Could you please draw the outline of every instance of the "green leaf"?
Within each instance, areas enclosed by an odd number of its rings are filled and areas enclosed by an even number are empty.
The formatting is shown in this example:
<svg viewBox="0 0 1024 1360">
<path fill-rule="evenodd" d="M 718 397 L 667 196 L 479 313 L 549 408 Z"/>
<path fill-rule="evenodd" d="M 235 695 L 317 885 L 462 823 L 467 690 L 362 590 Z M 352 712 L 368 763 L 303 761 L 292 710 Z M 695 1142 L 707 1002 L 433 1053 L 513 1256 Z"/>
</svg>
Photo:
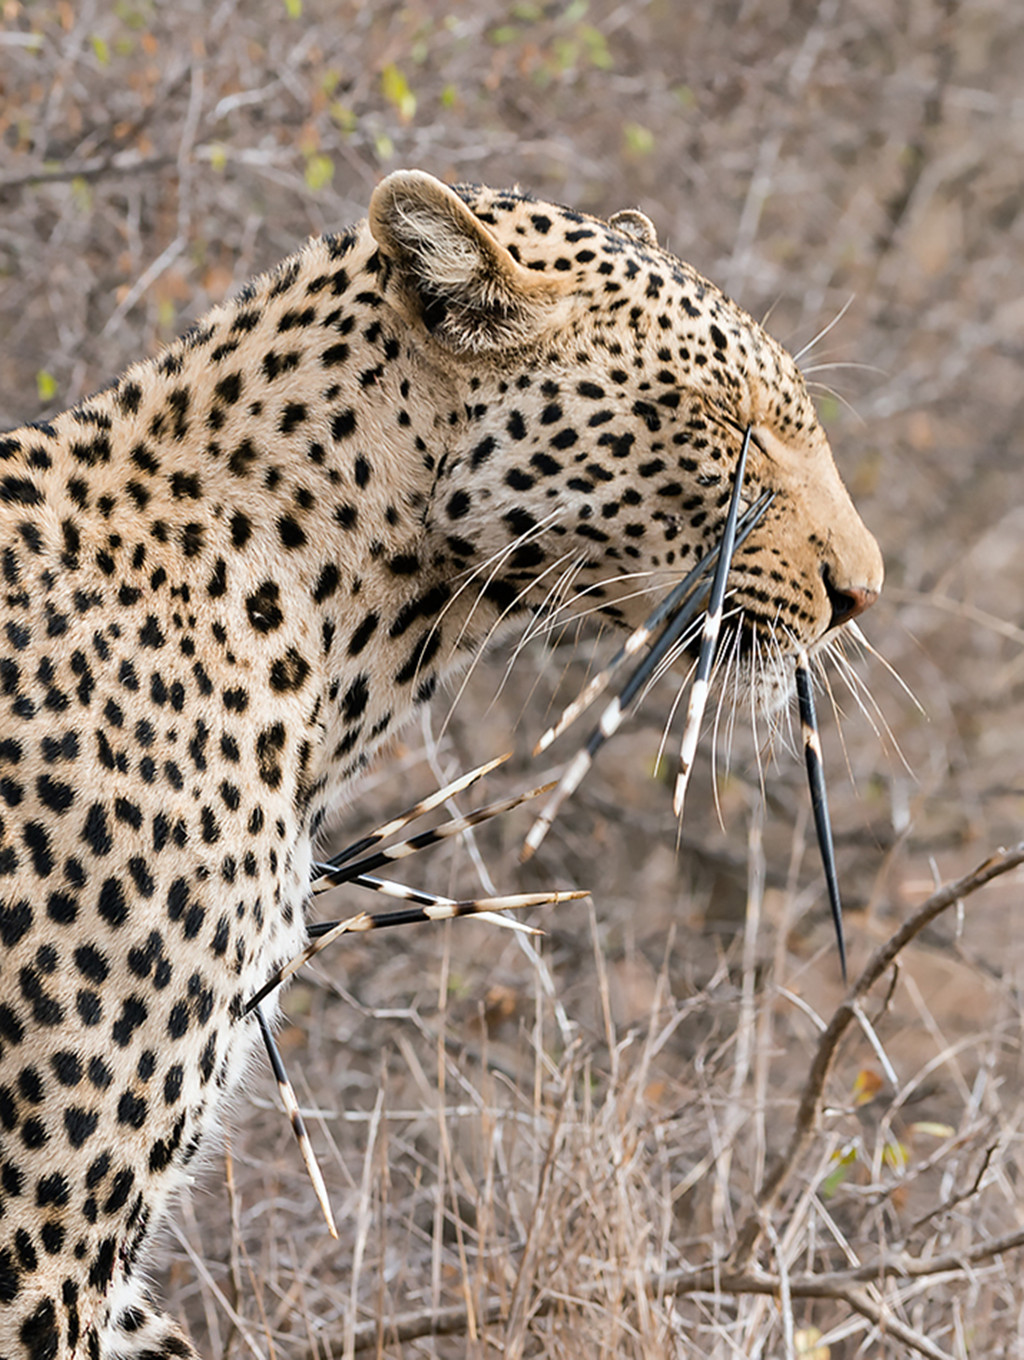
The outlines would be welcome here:
<svg viewBox="0 0 1024 1360">
<path fill-rule="evenodd" d="M 623 130 L 627 146 L 633 152 L 644 155 L 648 154 L 654 149 L 655 141 L 653 132 L 647 127 L 637 123 L 625 123 Z"/>
<path fill-rule="evenodd" d="M 333 101 L 329 107 L 330 116 L 344 135 L 350 136 L 355 132 L 358 122 L 356 113 L 349 107 L 339 101 Z"/>
<path fill-rule="evenodd" d="M 56 396 L 58 388 L 57 381 L 53 375 L 44 369 L 36 372 L 36 381 L 39 400 L 44 403 L 48 403 Z"/>
<path fill-rule="evenodd" d="M 453 84 L 447 84 L 443 89 L 440 97 L 440 101 L 443 107 L 448 109 L 453 108 L 456 104 L 458 96 L 456 88 Z"/>
<path fill-rule="evenodd" d="M 401 119 L 406 122 L 411 120 L 416 110 L 416 100 L 403 73 L 395 64 L 391 63 L 384 67 L 381 74 L 381 85 L 384 96 L 397 110 Z"/>
<path fill-rule="evenodd" d="M 579 35 L 585 47 L 589 61 L 595 67 L 599 69 L 610 69 L 613 65 L 613 60 L 604 35 L 600 30 L 591 25 L 581 25 Z"/>
<path fill-rule="evenodd" d="M 374 144 L 379 160 L 386 161 L 392 158 L 395 152 L 394 144 L 390 136 L 385 131 L 378 131 L 374 136 Z"/>
<path fill-rule="evenodd" d="M 956 1130 L 950 1125 L 933 1121 L 918 1121 L 910 1125 L 910 1130 L 916 1135 L 920 1134 L 942 1139 L 947 1139 L 954 1136 Z"/>
<path fill-rule="evenodd" d="M 567 38 L 556 38 L 552 44 L 552 51 L 557 69 L 563 72 L 573 69 L 577 64 L 579 49 L 575 40 Z"/>
<path fill-rule="evenodd" d="M 898 1139 L 892 1139 L 883 1146 L 882 1163 L 897 1172 L 903 1172 L 909 1163 L 910 1155 L 908 1147 Z"/>
<path fill-rule="evenodd" d="M 152 0 L 118 0 L 114 7 L 114 12 L 117 18 L 128 27 L 135 30 L 141 30 L 151 24 L 154 18 Z"/>
<path fill-rule="evenodd" d="M 97 60 L 101 66 L 107 66 L 110 62 L 110 50 L 109 45 L 104 37 L 97 35 L 93 35 L 90 41 Z"/>
<path fill-rule="evenodd" d="M 297 19 L 301 17 L 303 10 L 303 0 L 284 0 L 284 5 L 286 12 L 290 18 Z"/>
<path fill-rule="evenodd" d="M 92 185 L 84 176 L 74 176 L 71 182 L 71 188 L 72 200 L 76 208 L 83 213 L 87 213 L 92 210 L 94 199 Z"/>
<path fill-rule="evenodd" d="M 334 172 L 334 163 L 330 156 L 322 153 L 313 153 L 307 157 L 305 173 L 305 180 L 311 191 L 317 192 L 325 187 L 331 182 Z"/>
<path fill-rule="evenodd" d="M 824 1200 L 831 1198 L 848 1177 L 850 1169 L 857 1161 L 856 1147 L 849 1147 L 844 1150 L 835 1154 L 832 1160 L 835 1165 L 833 1170 L 821 1181 L 819 1188 L 819 1193 Z"/>
</svg>

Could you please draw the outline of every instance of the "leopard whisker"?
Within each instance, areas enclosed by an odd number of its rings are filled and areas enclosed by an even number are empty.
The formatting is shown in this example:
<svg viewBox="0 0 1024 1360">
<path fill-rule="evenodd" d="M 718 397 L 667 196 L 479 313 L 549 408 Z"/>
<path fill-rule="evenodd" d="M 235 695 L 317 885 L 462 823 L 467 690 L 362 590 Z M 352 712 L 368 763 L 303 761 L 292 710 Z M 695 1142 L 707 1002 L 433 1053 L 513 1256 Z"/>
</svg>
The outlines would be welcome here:
<svg viewBox="0 0 1024 1360">
<path fill-rule="evenodd" d="M 524 587 L 504 609 L 490 626 L 481 643 L 477 646 L 441 728 L 443 734 L 458 702 L 494 634 L 504 623 L 506 619 L 536 587 L 539 581 L 565 561 L 569 554 L 563 554 L 541 574 Z M 576 593 L 572 599 L 557 607 L 555 613 L 572 608 L 586 595 L 599 591 L 612 582 L 656 576 L 658 572 L 647 571 L 606 578 L 592 583 Z M 603 604 L 588 610 L 575 610 L 572 616 L 572 620 L 579 620 L 606 608 Z M 493 577 L 492 573 L 470 612 L 471 616 Z M 657 587 L 651 584 L 635 594 L 652 593 Z M 468 618 L 456 641 L 456 648 L 461 641 L 469 622 Z M 530 531 L 526 531 L 514 546 L 518 546 L 520 541 L 525 542 Z M 538 626 L 534 635 L 543 634 L 544 628 Z M 580 564 L 580 571 L 586 564 L 585 557 Z M 623 600 L 632 599 L 635 595 L 626 595 Z M 440 621 L 440 617 L 435 623 L 435 628 Z"/>
<path fill-rule="evenodd" d="M 760 689 L 756 679 L 764 669 L 764 643 L 759 630 L 746 630 L 749 641 L 749 656 L 745 664 L 747 668 L 747 685 L 743 683 L 744 662 L 741 656 L 744 635 L 743 624 L 739 625 L 734 633 L 734 652 L 736 656 L 736 665 L 732 671 L 732 698 L 730 698 L 728 720 L 726 724 L 726 762 L 732 764 L 733 743 L 736 738 L 737 723 L 743 716 L 747 703 L 751 704 L 751 734 L 755 751 L 759 757 L 759 742 L 757 738 L 757 695 Z M 728 691 L 722 690 L 723 700 Z"/>
<path fill-rule="evenodd" d="M 557 570 L 570 554 L 566 553 L 554 561 L 532 582 L 517 594 L 514 598 L 500 613 L 488 629 L 466 668 L 440 728 L 439 736 L 443 736 L 459 702 L 467 687 L 494 634 L 500 629 L 506 619 L 545 576 Z M 460 632 L 456 645 L 460 642 L 465 630 Z"/>
<path fill-rule="evenodd" d="M 855 296 L 852 293 L 833 318 L 827 323 L 793 356 L 794 362 L 799 365 L 802 358 L 809 353 L 819 342 L 825 338 L 842 319 L 853 303 Z"/>
<path fill-rule="evenodd" d="M 895 668 L 871 643 L 857 622 L 851 621 L 844 626 L 844 634 L 858 645 L 883 667 L 914 705 L 922 717 L 927 717 L 927 712 L 910 687 Z"/>
<path fill-rule="evenodd" d="M 629 706 L 646 685 L 666 655 L 678 646 L 681 651 L 680 633 L 692 622 L 702 603 L 703 592 L 698 589 L 686 599 L 681 609 L 671 616 L 660 635 L 626 681 L 620 692 L 605 708 L 589 737 L 564 770 L 557 787 L 529 830 L 520 855 L 521 862 L 528 860 L 539 847 L 563 804 L 580 785 L 602 745 L 618 730 Z"/>
<path fill-rule="evenodd" d="M 711 784 L 716 816 L 720 826 L 724 824 L 720 800 L 720 769 L 729 772 L 732 764 L 732 737 L 736 708 L 738 657 L 739 643 L 737 629 L 725 661 L 725 669 L 719 686 L 712 729 L 711 750 L 712 778 Z"/>
<path fill-rule="evenodd" d="M 794 686 L 792 675 L 795 664 L 795 655 L 800 649 L 800 642 L 790 626 L 777 616 L 768 624 L 766 645 L 763 655 L 766 692 L 783 687 L 787 698 L 792 693 Z M 798 747 L 794 744 L 791 748 L 794 752 Z"/>
<path fill-rule="evenodd" d="M 566 707 L 558 721 L 541 736 L 534 749 L 534 755 L 542 753 L 583 713 L 606 688 L 619 668 L 650 643 L 657 630 L 688 598 L 693 590 L 699 590 L 700 579 L 718 560 L 720 544 L 716 543 L 656 607 L 644 622 L 633 631 L 602 670 L 594 676 L 579 697 Z M 736 531 L 736 548 L 743 542 L 766 511 L 772 499 L 771 492 L 764 492 L 746 511 Z"/>
<path fill-rule="evenodd" d="M 854 701 L 876 738 L 881 741 L 882 733 L 876 718 L 876 713 L 867 702 L 871 694 L 861 684 L 864 694 L 857 691 L 858 678 L 837 640 L 826 640 L 820 652 L 811 657 L 819 684 L 829 697 L 837 727 L 841 730 L 846 715 L 833 685 L 825 663 L 826 659 L 831 663 L 837 678 L 841 678 Z"/>
<path fill-rule="evenodd" d="M 695 660 L 680 681 L 663 724 L 654 763 L 656 770 L 660 767 L 676 713 L 693 675 L 696 665 Z M 685 650 L 692 640 L 692 636 L 682 638 L 665 660 L 666 668 L 672 665 Z M 652 684 L 659 677 L 652 677 Z"/>
<path fill-rule="evenodd" d="M 794 712 L 792 704 L 788 702 L 774 710 L 774 728 L 785 751 L 792 756 L 798 756 L 802 748 L 802 730 L 798 733 L 795 727 Z M 789 680 L 793 669 L 792 652 L 786 653 L 779 644 L 775 664 L 777 674 L 781 674 L 786 680 L 788 690 L 795 687 L 795 677 Z"/>
<path fill-rule="evenodd" d="M 542 648 L 542 656 L 531 684 L 520 705 L 520 719 L 528 711 L 536 690 L 545 674 L 552 678 L 551 671 L 557 652 L 570 632 L 574 632 L 573 655 L 561 666 L 562 674 L 553 688 L 556 694 L 571 665 L 582 660 L 583 626 L 587 619 L 597 613 L 596 626 L 591 632 L 589 654 L 585 660 L 584 675 L 589 677 L 598 667 L 597 659 L 606 631 L 612 626 L 606 617 L 601 617 L 601 608 L 597 607 L 572 614 L 566 613 L 564 601 L 552 613 L 559 617 L 537 615 L 533 618 L 515 647 L 503 674 L 497 693 L 502 692 L 511 675 L 515 663 L 528 643 L 540 639 Z"/>
<path fill-rule="evenodd" d="M 522 634 L 515 646 L 513 660 L 521 651 L 538 633 L 538 622 L 552 617 L 563 608 L 575 581 L 586 564 L 586 555 L 580 551 L 573 559 L 568 553 L 560 561 L 572 558 L 562 574 L 549 589 L 538 605 L 535 613 L 531 613 L 525 622 Z"/>
<path fill-rule="evenodd" d="M 771 625 L 765 665 L 765 693 L 781 693 L 788 701 L 795 689 L 795 653 L 800 650 L 800 642 L 789 625 L 777 617 Z M 792 709 L 789 702 L 785 702 L 766 711 L 769 728 L 767 733 L 775 759 L 774 745 L 777 739 L 787 753 L 795 756 L 802 750 L 802 737 L 798 739 L 794 730 Z"/>
<path fill-rule="evenodd" d="M 474 614 L 488 587 L 494 579 L 507 557 L 558 522 L 565 512 L 560 509 L 556 509 L 486 557 L 483 561 L 464 571 L 465 579 L 440 611 L 434 620 L 428 637 L 439 628 L 446 614 L 456 603 L 461 595 L 483 574 L 490 571 L 470 608 L 455 641 L 455 650 L 460 645 Z"/>
<path fill-rule="evenodd" d="M 460 643 L 476 609 L 485 595 L 487 587 L 491 584 L 507 559 L 520 549 L 540 537 L 564 518 L 566 512 L 562 509 L 556 509 L 520 533 L 516 534 L 508 543 L 497 549 L 481 562 L 477 568 L 472 571 L 461 589 L 465 588 L 485 572 L 489 572 L 456 639 L 456 646 Z"/>
<path fill-rule="evenodd" d="M 698 585 L 664 624 L 662 632 L 633 672 L 620 692 L 603 711 L 597 727 L 566 768 L 555 791 L 529 830 L 520 857 L 522 862 L 530 858 L 542 842 L 563 803 L 578 788 L 602 745 L 618 730 L 628 706 L 656 672 L 668 652 L 676 645 L 683 630 L 689 626 L 703 603 L 704 591 Z M 738 512 L 741 489 L 743 461 L 737 464 L 737 472 L 724 535 L 719 546 L 723 551 L 718 564 L 730 561 L 736 545 Z M 705 657 L 705 688 L 720 628 L 727 570 L 723 573 L 716 571 L 718 601 L 714 640 Z M 745 525 L 744 538 L 773 499 L 771 493 L 765 493 L 755 504 L 759 514 Z M 743 444 L 743 456 L 749 446 L 749 427 Z M 700 658 L 696 677 L 700 679 Z M 693 703 L 693 690 L 691 686 L 691 708 Z"/>
<path fill-rule="evenodd" d="M 568 600 L 558 606 L 547 618 L 536 620 L 530 638 L 540 637 L 564 625 L 578 624 L 595 615 L 603 615 L 608 606 L 603 602 L 578 611 L 574 606 L 586 595 L 613 583 L 617 584 L 628 578 L 616 577 L 606 577 L 581 591 L 572 600 Z M 657 593 L 662 587 L 653 583 L 642 588 L 617 597 L 616 604 L 621 605 L 630 601 Z"/>
<path fill-rule="evenodd" d="M 827 670 L 820 656 L 815 656 L 813 660 L 817 681 L 829 700 L 848 776 L 852 785 L 856 788 L 856 778 L 845 737 L 843 722 L 845 716 Z M 871 717 L 865 714 L 868 722 L 875 734 L 880 740 L 880 735 Z M 855 692 L 853 697 L 863 711 L 863 702 Z"/>
<path fill-rule="evenodd" d="M 545 626 L 556 626 L 563 616 L 587 596 L 602 592 L 612 585 L 619 586 L 631 581 L 647 581 L 647 585 L 615 598 L 617 605 L 660 592 L 675 575 L 667 569 L 659 568 L 627 573 L 604 576 L 592 582 L 553 609 L 546 618 L 538 622 L 538 632 Z M 573 620 L 586 618 L 607 608 L 607 604 L 603 601 L 587 609 L 572 613 L 569 617 Z"/>
<path fill-rule="evenodd" d="M 834 370 L 847 370 L 867 372 L 876 375 L 886 376 L 888 372 L 884 367 L 878 365 L 854 361 L 839 361 L 833 360 L 808 366 L 804 366 L 801 371 L 806 379 L 818 372 Z"/>
<path fill-rule="evenodd" d="M 580 624 L 586 619 L 602 612 L 606 606 L 601 604 L 583 610 L 576 608 L 579 601 L 589 594 L 602 590 L 610 584 L 621 584 L 624 580 L 657 578 L 665 573 L 658 571 L 644 571 L 601 578 L 578 591 L 572 598 L 552 608 L 547 605 L 547 599 L 539 604 L 530 619 L 505 668 L 503 676 L 491 700 L 492 705 L 504 689 L 515 663 L 528 641 L 541 637 L 557 628 Z M 494 623 L 470 664 L 449 709 L 441 729 L 443 733 L 492 634 L 503 622 L 506 616 L 537 585 L 536 580 L 519 594 Z M 559 588 L 566 594 L 577 574 L 586 566 L 586 557 L 581 557 L 563 575 L 549 593 L 549 597 Z M 655 592 L 662 587 L 652 579 L 651 583 L 638 590 L 617 598 L 618 605 Z M 553 570 L 566 559 L 567 553 L 547 570 Z M 564 616 L 571 608 L 572 614 Z"/>
<path fill-rule="evenodd" d="M 787 655 L 778 637 L 778 629 L 785 626 L 777 619 L 763 621 L 762 627 L 754 631 L 752 653 L 752 681 L 748 693 L 751 733 L 757 765 L 759 786 L 762 798 L 766 797 L 766 777 L 765 760 L 774 758 L 773 741 L 776 729 L 771 720 L 770 715 L 758 702 L 758 695 L 768 696 L 779 687 L 779 677 L 788 675 Z M 758 723 L 762 715 L 769 721 L 764 743 L 759 737 Z"/>
<path fill-rule="evenodd" d="M 646 699 L 653 687 L 658 684 L 692 646 L 701 631 L 702 625 L 701 617 L 692 619 L 686 632 L 672 642 L 672 646 L 658 659 L 656 664 L 645 678 L 642 687 L 637 694 L 635 706 L 639 707 Z M 682 689 L 691 680 L 696 667 L 695 659 L 678 688 Z"/>
<path fill-rule="evenodd" d="M 703 630 L 703 619 L 691 620 L 687 631 L 677 641 L 670 651 L 663 657 L 643 685 L 643 689 L 636 700 L 638 706 L 645 700 L 654 686 L 669 672 L 686 650 L 690 649 Z M 684 683 L 690 682 L 698 664 L 697 660 L 687 671 Z M 742 611 L 733 608 L 722 617 L 724 623 Z M 715 671 L 712 679 L 717 675 L 718 658 L 715 658 Z"/>
<path fill-rule="evenodd" d="M 665 615 L 662 602 L 643 624 L 632 633 L 607 664 L 595 674 L 578 697 L 565 708 L 556 723 L 546 730 L 536 744 L 533 751 L 534 756 L 541 754 L 603 693 L 619 667 L 650 643 Z M 691 586 L 698 582 L 707 560 L 702 558 L 702 563 L 692 571 L 681 585 Z M 672 593 L 674 600 L 683 599 L 688 592 L 676 588 Z M 694 604 L 691 614 L 696 613 L 696 602 L 687 601 Z"/>
<path fill-rule="evenodd" d="M 553 526 L 566 513 L 560 508 L 556 508 L 505 543 L 496 548 L 479 562 L 472 566 L 468 566 L 453 576 L 453 580 L 462 580 L 462 584 L 459 588 L 460 592 L 465 589 L 479 576 L 495 565 L 500 565 L 504 558 L 517 549 L 529 542 L 531 538 Z"/>
<path fill-rule="evenodd" d="M 765 675 L 765 637 L 759 630 L 755 630 L 752 637 L 750 666 L 751 680 L 745 699 L 744 707 L 748 709 L 752 747 L 756 764 L 758 784 L 763 799 L 766 787 L 764 763 L 764 755 L 758 733 L 758 693 L 767 691 L 761 688 L 765 682 L 758 679 Z"/>
<path fill-rule="evenodd" d="M 453 653 L 458 651 L 480 603 L 507 558 L 518 549 L 554 525 L 563 514 L 562 510 L 555 510 L 491 553 L 480 563 L 465 572 L 466 578 L 438 613 L 424 637 L 424 645 L 437 634 L 446 615 L 466 589 L 483 573 L 490 568 L 489 574 L 479 590 L 464 619 L 452 646 Z M 484 649 L 482 645 L 476 648 L 470 664 L 470 674 Z M 485 643 L 493 635 L 496 625 L 492 624 L 485 635 Z M 418 663 L 413 678 L 414 685 L 419 678 L 420 668 Z M 508 606 L 501 616 L 503 618 L 513 606 Z M 452 717 L 450 708 L 444 724 Z M 464 688 L 465 679 L 459 693 Z"/>
<path fill-rule="evenodd" d="M 500 680 L 488 705 L 488 712 L 502 695 L 513 673 L 516 664 L 527 645 L 536 638 L 544 636 L 544 630 L 538 626 L 538 621 L 544 619 L 567 595 L 578 576 L 585 566 L 586 558 L 581 554 L 568 566 L 537 607 L 537 611 L 528 616 L 520 636 L 513 646 Z M 540 678 L 539 670 L 523 704 L 524 711 L 532 697 L 534 690 Z M 545 643 L 545 653 L 550 654 L 550 649 Z"/>
<path fill-rule="evenodd" d="M 652 684 L 686 648 L 690 640 L 688 635 L 679 636 L 680 628 L 693 624 L 702 593 L 698 591 L 686 601 L 684 607 L 673 616 L 644 658 L 631 674 L 620 692 L 604 709 L 596 727 L 564 771 L 555 790 L 529 830 L 520 857 L 522 863 L 530 858 L 542 842 L 562 805 L 579 786 L 589 770 L 599 750 L 618 730 L 630 705 L 640 702 Z M 671 713 L 678 702 L 678 695 Z"/>
<path fill-rule="evenodd" d="M 858 707 L 880 742 L 894 752 L 908 774 L 912 777 L 914 773 L 882 709 L 871 690 L 856 670 L 837 638 L 828 645 L 826 654 L 835 666 L 836 673 L 843 681 Z"/>
<path fill-rule="evenodd" d="M 645 684 L 637 700 L 637 708 L 642 704 L 653 686 L 663 678 L 689 648 L 702 629 L 702 620 L 695 618 L 687 634 L 683 635 L 665 655 Z M 694 675 L 698 663 L 695 659 L 678 684 L 666 721 L 663 726 L 655 761 L 656 768 L 662 760 L 672 724 L 683 696 Z M 716 659 L 713 683 L 717 683 L 718 668 L 722 659 Z M 731 611 L 723 617 L 727 621 L 741 610 Z"/>
<path fill-rule="evenodd" d="M 845 395 L 831 385 L 822 381 L 808 379 L 808 389 L 830 397 L 852 415 L 859 425 L 866 428 L 867 422 L 862 414 L 850 401 Z M 828 365 L 823 367 L 831 367 L 840 365 Z"/>
<path fill-rule="evenodd" d="M 254 1009 L 281 1099 L 296 1139 L 319 1206 L 324 1217 L 329 1234 L 337 1240 L 338 1234 L 324 1179 L 315 1156 L 292 1084 L 287 1074 L 283 1059 L 269 1023 L 261 1006 L 256 1005 Z"/>
</svg>

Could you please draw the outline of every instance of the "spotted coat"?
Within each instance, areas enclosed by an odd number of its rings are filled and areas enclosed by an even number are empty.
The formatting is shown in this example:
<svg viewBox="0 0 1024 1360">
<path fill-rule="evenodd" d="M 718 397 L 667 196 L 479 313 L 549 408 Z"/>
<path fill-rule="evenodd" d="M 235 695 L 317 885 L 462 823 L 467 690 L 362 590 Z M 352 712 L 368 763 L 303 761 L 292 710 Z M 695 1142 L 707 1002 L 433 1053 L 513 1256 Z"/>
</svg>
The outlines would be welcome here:
<svg viewBox="0 0 1024 1360">
<path fill-rule="evenodd" d="M 0 437 L 0 1197 L 0 1357 L 4 1360 L 160 1360 L 195 1352 L 139 1284 L 140 1253 L 240 1074 L 255 1036 L 242 1004 L 274 967 L 301 948 L 312 839 L 352 778 L 454 663 L 477 652 L 499 624 L 540 606 L 557 582 L 619 624 L 633 626 L 649 609 L 650 587 L 674 581 L 718 531 L 744 426 L 753 425 L 749 497 L 768 486 L 778 493 L 768 516 L 741 551 L 733 579 L 752 639 L 772 631 L 783 650 L 816 640 L 880 588 L 881 560 L 840 482 L 802 380 L 789 356 L 718 289 L 659 247 L 639 212 L 604 221 L 513 192 L 442 184 L 411 171 L 392 175 L 374 192 L 368 222 L 319 239 L 204 317 L 187 335 L 71 411 Z"/>
</svg>

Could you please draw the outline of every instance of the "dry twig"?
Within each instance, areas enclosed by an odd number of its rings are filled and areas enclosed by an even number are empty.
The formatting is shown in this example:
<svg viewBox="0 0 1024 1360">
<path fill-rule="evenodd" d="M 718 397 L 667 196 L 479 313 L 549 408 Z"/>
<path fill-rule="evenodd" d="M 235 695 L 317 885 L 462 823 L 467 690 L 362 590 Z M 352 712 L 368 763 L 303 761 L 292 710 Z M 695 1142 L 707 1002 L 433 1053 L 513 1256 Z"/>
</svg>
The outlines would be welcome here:
<svg viewBox="0 0 1024 1360">
<path fill-rule="evenodd" d="M 1009 849 L 1000 849 L 969 873 L 933 893 L 891 937 L 876 949 L 820 1037 L 802 1093 L 789 1146 L 768 1173 L 755 1209 L 741 1228 L 729 1264 L 730 1271 L 741 1272 L 752 1258 L 762 1235 L 764 1222 L 773 1209 L 810 1142 L 817 1126 L 824 1086 L 844 1035 L 857 1016 L 857 1005 L 894 962 L 905 947 L 944 911 L 965 899 L 990 882 L 1024 863 L 1024 841 Z"/>
</svg>

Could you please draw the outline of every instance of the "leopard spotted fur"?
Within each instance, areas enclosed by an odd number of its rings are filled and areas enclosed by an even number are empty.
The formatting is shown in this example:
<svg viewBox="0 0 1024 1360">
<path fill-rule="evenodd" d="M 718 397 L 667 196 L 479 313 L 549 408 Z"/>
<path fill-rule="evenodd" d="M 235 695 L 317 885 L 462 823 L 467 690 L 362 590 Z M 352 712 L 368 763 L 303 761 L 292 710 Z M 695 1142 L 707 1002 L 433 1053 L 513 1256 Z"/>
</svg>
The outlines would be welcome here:
<svg viewBox="0 0 1024 1360">
<path fill-rule="evenodd" d="M 203 318 L 186 336 L 71 411 L 0 437 L 0 567 L 4 590 L 0 694 L 0 1352 L 4 1360 L 155 1360 L 196 1354 L 177 1327 L 150 1302 L 138 1274 L 143 1250 L 243 1068 L 256 1034 L 242 1005 L 272 969 L 300 948 L 313 836 L 361 767 L 456 662 L 476 652 L 499 621 L 536 608 L 559 572 L 615 623 L 633 627 L 650 607 L 636 582 L 671 584 L 718 533 L 744 427 L 754 427 L 748 486 L 777 492 L 769 513 L 739 553 L 731 581 L 750 637 L 769 636 L 783 653 L 816 642 L 871 600 L 881 586 L 881 558 L 841 483 L 800 374 L 785 351 L 713 285 L 657 245 L 651 225 L 637 212 L 603 221 L 514 192 L 443 184 L 419 172 L 392 174 L 374 192 L 367 222 L 318 240 Z"/>
</svg>

